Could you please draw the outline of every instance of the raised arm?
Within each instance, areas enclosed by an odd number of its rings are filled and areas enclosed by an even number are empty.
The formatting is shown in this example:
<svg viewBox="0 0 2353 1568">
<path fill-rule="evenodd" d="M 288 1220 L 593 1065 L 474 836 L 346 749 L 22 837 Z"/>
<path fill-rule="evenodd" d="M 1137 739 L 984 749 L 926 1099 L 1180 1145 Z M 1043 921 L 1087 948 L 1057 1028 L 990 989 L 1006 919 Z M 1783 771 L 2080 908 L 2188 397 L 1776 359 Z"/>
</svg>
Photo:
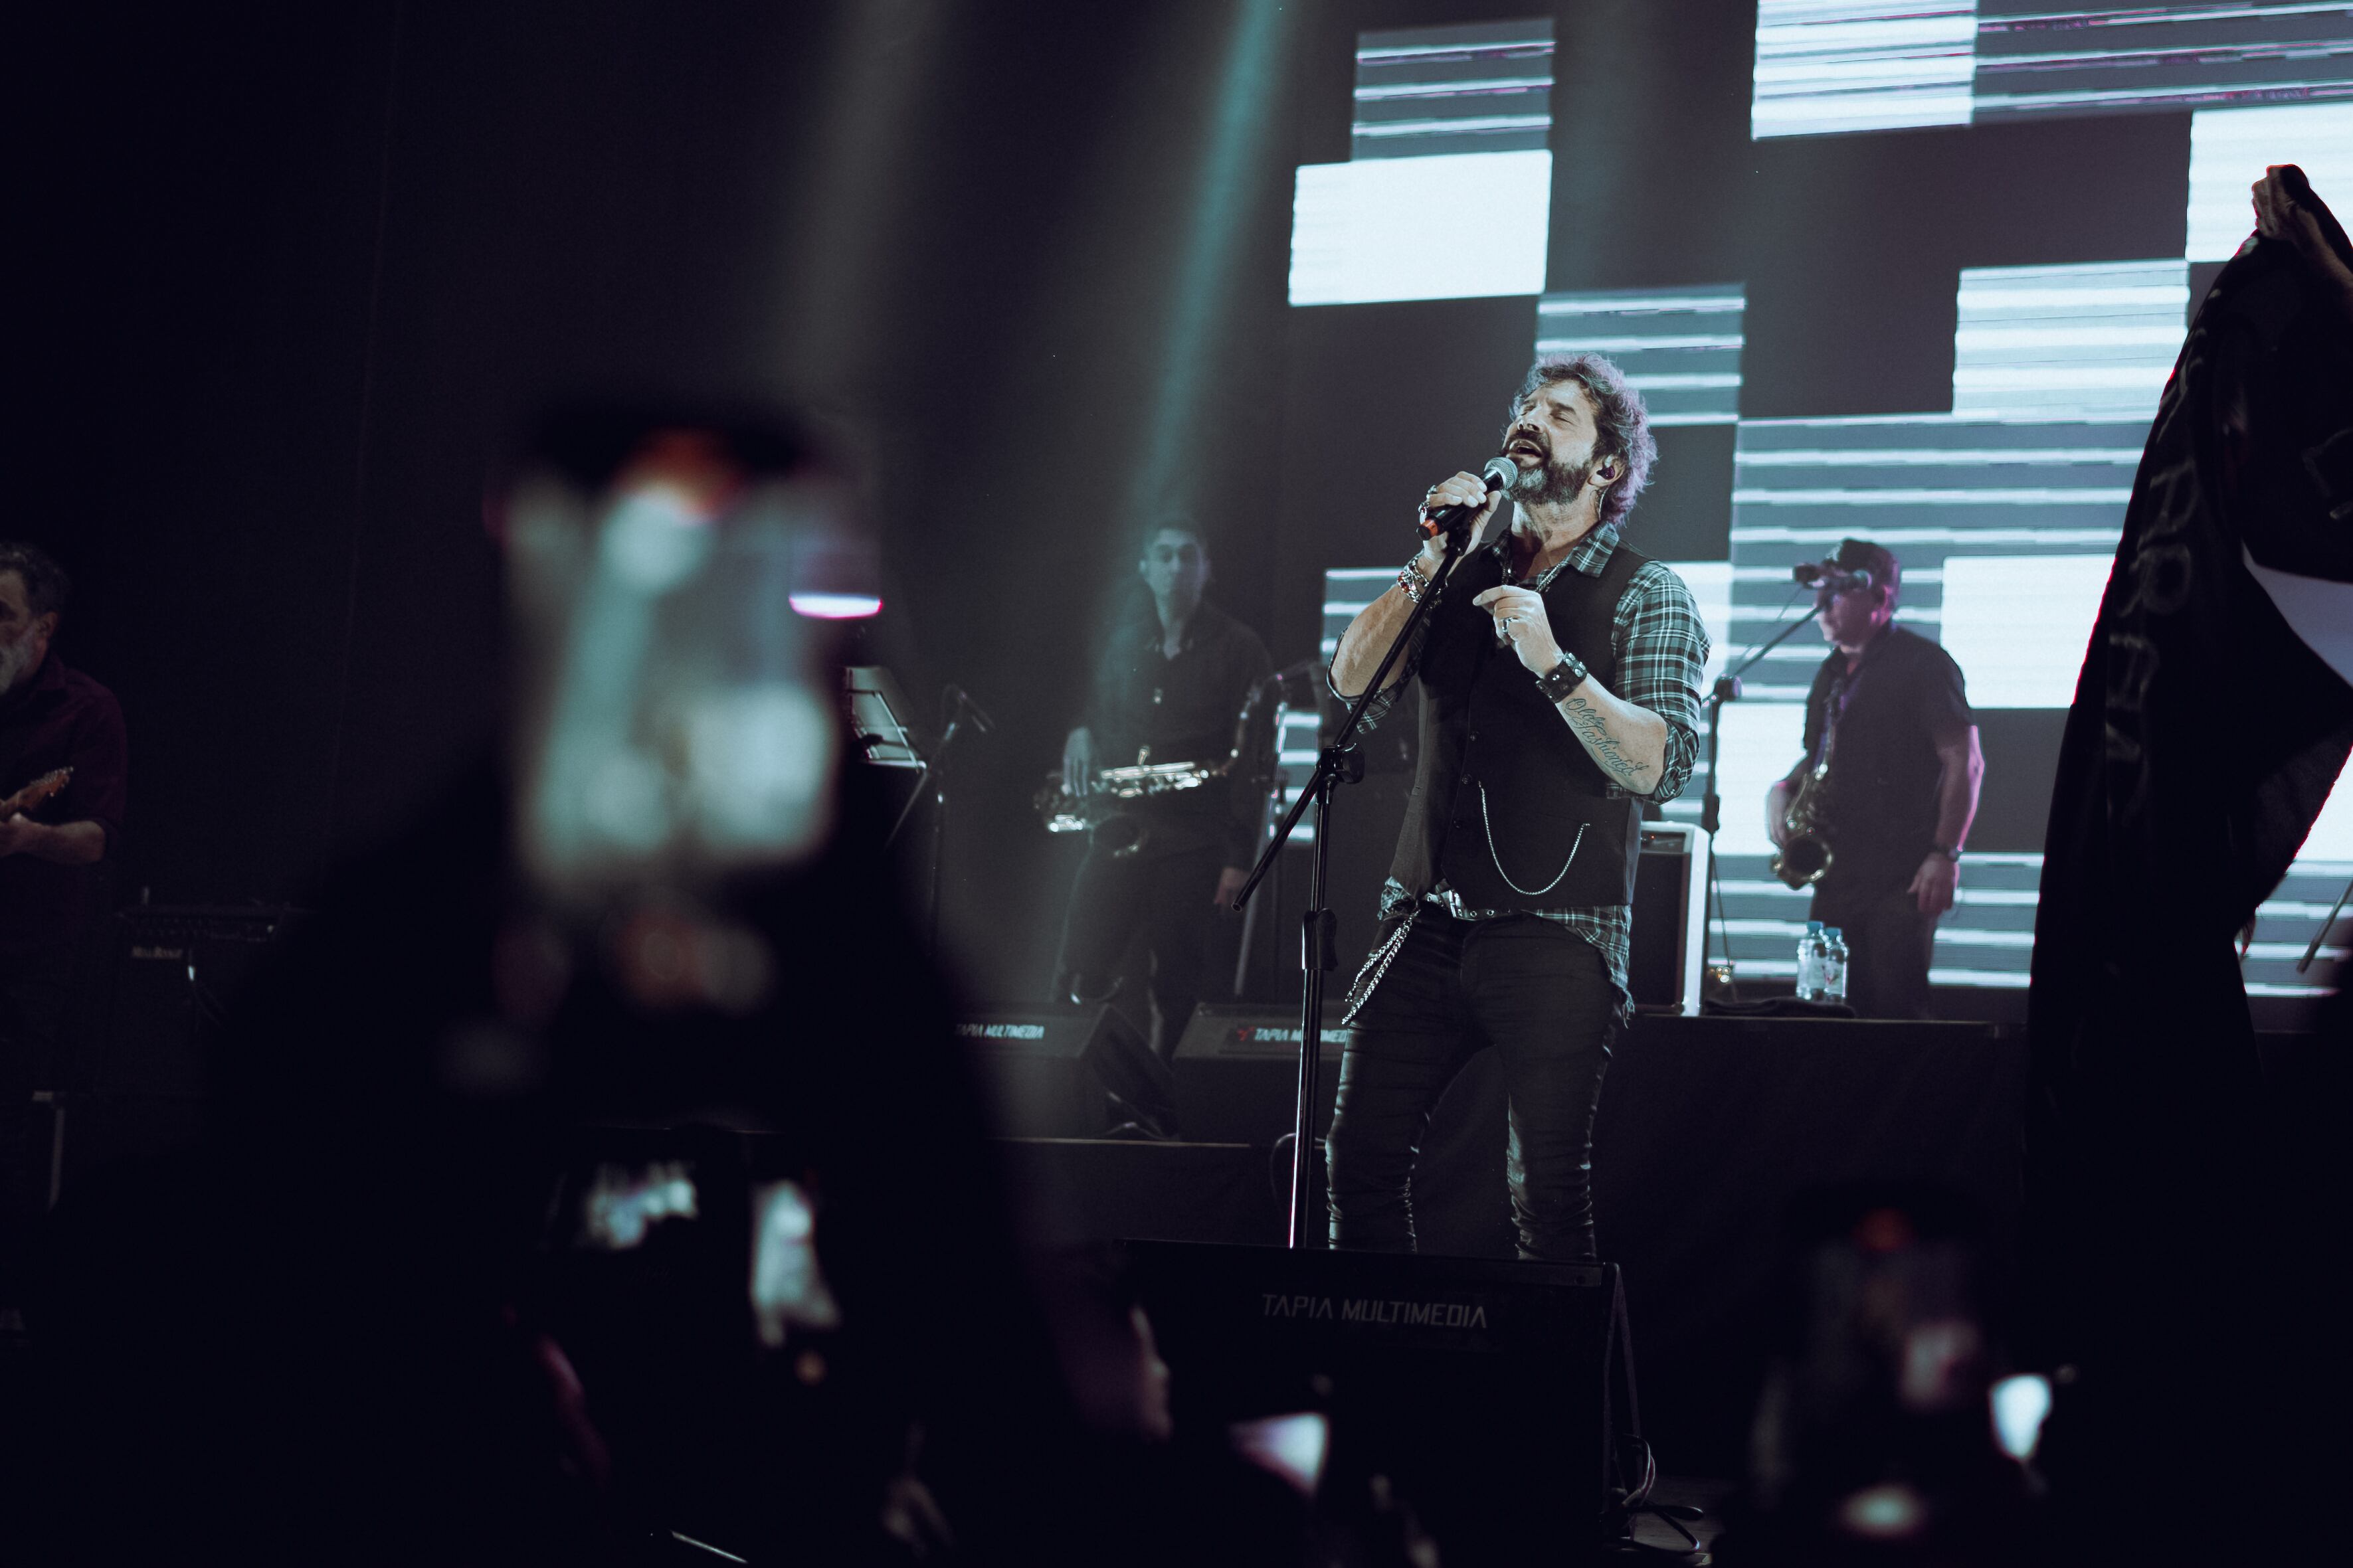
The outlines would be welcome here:
<svg viewBox="0 0 2353 1568">
<path fill-rule="evenodd" d="M 1363 693 L 1380 660 L 1411 614 L 1414 601 L 1401 583 L 1388 587 L 1353 619 L 1338 643 L 1329 674 L 1335 693 L 1348 701 Z M 1469 529 L 1469 538 L 1477 539 L 1501 500 L 1501 492 L 1489 496 L 1483 478 L 1461 471 L 1431 489 L 1425 505 L 1432 509 L 1451 505 L 1473 505 L 1481 508 Z M 1425 585 L 1435 581 L 1446 559 L 1442 540 L 1428 539 L 1409 565 Z M 1410 674 L 1410 658 L 1401 658 L 1393 664 L 1382 687 L 1390 689 Z"/>
</svg>

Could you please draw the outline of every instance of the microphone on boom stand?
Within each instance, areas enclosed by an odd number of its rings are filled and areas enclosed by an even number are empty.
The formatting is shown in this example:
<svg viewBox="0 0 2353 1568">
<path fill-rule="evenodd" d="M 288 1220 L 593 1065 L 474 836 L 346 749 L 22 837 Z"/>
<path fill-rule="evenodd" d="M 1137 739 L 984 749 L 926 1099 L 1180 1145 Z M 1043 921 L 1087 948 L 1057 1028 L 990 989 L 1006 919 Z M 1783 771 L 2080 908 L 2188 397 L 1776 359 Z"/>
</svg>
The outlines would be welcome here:
<svg viewBox="0 0 2353 1568">
<path fill-rule="evenodd" d="M 1868 590 L 1874 585 L 1875 580 L 1872 573 L 1864 569 L 1845 569 L 1828 560 L 1819 563 L 1800 563 L 1792 568 L 1792 579 L 1796 584 L 1837 595 Z"/>
</svg>

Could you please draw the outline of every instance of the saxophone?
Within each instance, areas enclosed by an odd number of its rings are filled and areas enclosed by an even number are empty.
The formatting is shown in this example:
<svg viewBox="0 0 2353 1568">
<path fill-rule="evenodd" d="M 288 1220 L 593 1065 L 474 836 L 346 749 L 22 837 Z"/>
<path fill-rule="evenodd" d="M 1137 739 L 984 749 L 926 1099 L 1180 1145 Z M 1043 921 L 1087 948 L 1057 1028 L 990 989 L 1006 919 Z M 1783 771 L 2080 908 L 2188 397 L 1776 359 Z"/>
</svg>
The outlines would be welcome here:
<svg viewBox="0 0 2353 1568">
<path fill-rule="evenodd" d="M 1769 862 L 1771 871 L 1792 889 L 1804 889 L 1819 881 L 1833 862 L 1833 853 L 1822 831 L 1821 806 L 1829 772 L 1828 746 L 1821 760 L 1801 776 L 1784 812 L 1784 843 Z"/>
<path fill-rule="evenodd" d="M 1280 690 L 1279 675 L 1253 686 L 1238 715 L 1230 753 L 1217 763 L 1193 762 L 1151 763 L 1149 745 L 1140 751 L 1136 763 L 1099 769 L 1091 775 L 1092 787 L 1084 798 L 1071 793 L 1059 771 L 1048 773 L 1032 804 L 1050 834 L 1091 831 L 1113 858 L 1131 858 L 1149 842 L 1149 827 L 1122 806 L 1124 803 L 1197 790 L 1231 775 L 1249 750 L 1250 731 L 1270 689 Z M 1280 731 L 1282 704 L 1278 702 L 1276 724 Z"/>
</svg>

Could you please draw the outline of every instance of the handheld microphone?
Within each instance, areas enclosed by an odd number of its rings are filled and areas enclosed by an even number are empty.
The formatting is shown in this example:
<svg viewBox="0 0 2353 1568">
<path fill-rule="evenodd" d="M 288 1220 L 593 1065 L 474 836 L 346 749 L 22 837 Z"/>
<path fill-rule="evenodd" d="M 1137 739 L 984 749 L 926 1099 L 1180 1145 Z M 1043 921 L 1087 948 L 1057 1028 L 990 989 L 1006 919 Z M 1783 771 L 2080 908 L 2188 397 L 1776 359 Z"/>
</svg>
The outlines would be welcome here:
<svg viewBox="0 0 2353 1568">
<path fill-rule="evenodd" d="M 1468 524 L 1478 513 L 1482 507 L 1458 504 L 1424 511 L 1418 526 L 1424 537 L 1436 538 L 1452 534 Z M 1488 497 L 1508 489 L 1519 477 L 1519 469 L 1512 460 L 1500 455 L 1489 461 L 1482 471 Z"/>
</svg>

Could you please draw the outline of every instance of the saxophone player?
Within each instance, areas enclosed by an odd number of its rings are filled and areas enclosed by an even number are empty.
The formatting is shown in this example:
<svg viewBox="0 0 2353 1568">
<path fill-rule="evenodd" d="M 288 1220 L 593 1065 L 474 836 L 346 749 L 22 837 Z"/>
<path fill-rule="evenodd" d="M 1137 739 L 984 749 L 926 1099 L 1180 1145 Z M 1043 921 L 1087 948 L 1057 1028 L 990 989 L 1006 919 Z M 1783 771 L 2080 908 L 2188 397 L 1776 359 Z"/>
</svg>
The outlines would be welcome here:
<svg viewBox="0 0 2353 1568">
<path fill-rule="evenodd" d="M 1849 947 L 1849 1002 L 1861 1016 L 1913 1019 L 1924 1016 L 1936 921 L 1955 902 L 1962 849 L 1976 812 L 1984 766 L 1960 668 L 1941 647 L 1892 622 L 1900 587 L 1901 563 L 1883 545 L 1848 538 L 1816 573 L 1816 617 L 1831 650 L 1815 674 L 1807 701 L 1803 760 L 1766 795 L 1767 833 L 1790 859 L 1792 804 L 1829 849 L 1829 863 L 1814 881 L 1810 918 L 1841 928 Z"/>
<path fill-rule="evenodd" d="M 1094 832 L 1070 897 L 1058 965 L 1057 993 L 1081 1004 L 1108 998 L 1133 945 L 1140 945 L 1148 962 L 1149 1036 L 1163 1058 L 1172 1056 L 1200 990 L 1209 921 L 1240 889 L 1254 858 L 1263 805 L 1264 765 L 1235 766 L 1198 788 L 1121 803 L 1122 833 Z M 1082 722 L 1069 733 L 1063 758 L 1063 787 L 1083 799 L 1100 768 L 1191 761 L 1215 765 L 1232 754 L 1238 717 L 1272 667 L 1261 637 L 1203 596 L 1212 571 L 1199 525 L 1181 512 L 1159 519 L 1144 538 L 1137 570 L 1150 599 L 1115 630 L 1099 667 Z M 1250 748 L 1264 753 L 1268 737 L 1253 731 Z"/>
</svg>

